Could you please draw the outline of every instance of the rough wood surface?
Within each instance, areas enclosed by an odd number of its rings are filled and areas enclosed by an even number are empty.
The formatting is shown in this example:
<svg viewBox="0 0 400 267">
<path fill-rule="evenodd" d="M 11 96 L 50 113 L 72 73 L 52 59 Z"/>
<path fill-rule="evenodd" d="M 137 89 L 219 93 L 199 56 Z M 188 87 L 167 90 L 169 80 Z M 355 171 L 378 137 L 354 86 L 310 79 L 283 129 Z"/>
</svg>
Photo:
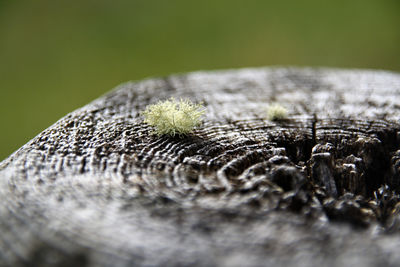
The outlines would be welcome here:
<svg viewBox="0 0 400 267">
<path fill-rule="evenodd" d="M 123 84 L 115 90 L 63 118 L 36 137 L 0 164 L 0 265 L 11 266 L 264 266 L 400 266 L 400 208 L 398 191 L 400 174 L 399 122 L 400 114 L 400 74 L 380 71 L 324 69 L 261 68 L 212 72 L 200 72 Z M 172 96 L 204 102 L 207 109 L 204 124 L 184 139 L 152 136 L 139 114 L 147 105 Z M 270 102 L 280 102 L 288 108 L 288 119 L 272 122 L 265 119 L 264 110 Z"/>
</svg>

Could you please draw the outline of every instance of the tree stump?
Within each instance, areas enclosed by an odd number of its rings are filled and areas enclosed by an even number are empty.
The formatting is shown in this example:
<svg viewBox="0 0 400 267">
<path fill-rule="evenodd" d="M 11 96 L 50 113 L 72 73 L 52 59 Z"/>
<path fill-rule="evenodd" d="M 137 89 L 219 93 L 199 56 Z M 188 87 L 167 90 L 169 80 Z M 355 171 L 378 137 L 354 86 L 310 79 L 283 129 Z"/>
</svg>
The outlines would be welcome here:
<svg viewBox="0 0 400 267">
<path fill-rule="evenodd" d="M 44 131 L 0 164 L 0 265 L 9 266 L 339 266 L 400 266 L 400 206 L 399 202 L 400 170 L 399 125 L 400 111 L 400 74 L 381 71 L 292 68 L 259 68 L 211 72 L 199 72 L 123 84 L 110 93 L 69 114 Z M 183 137 L 153 136 L 151 128 L 144 124 L 140 113 L 148 105 L 170 97 L 185 98 L 204 103 L 207 110 L 203 124 L 190 135 Z M 277 101 L 288 109 L 287 119 L 269 121 L 265 114 L 266 106 Z"/>
</svg>

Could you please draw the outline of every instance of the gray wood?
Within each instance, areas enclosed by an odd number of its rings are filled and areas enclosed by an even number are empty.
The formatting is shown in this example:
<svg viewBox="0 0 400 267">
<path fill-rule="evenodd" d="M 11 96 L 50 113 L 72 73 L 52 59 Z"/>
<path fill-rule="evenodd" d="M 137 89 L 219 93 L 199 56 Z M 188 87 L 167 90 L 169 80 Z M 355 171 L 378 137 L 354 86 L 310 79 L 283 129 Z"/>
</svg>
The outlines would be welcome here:
<svg viewBox="0 0 400 267">
<path fill-rule="evenodd" d="M 69 114 L 41 133 L 0 164 L 0 265 L 13 266 L 305 266 L 400 266 L 400 218 L 399 189 L 400 161 L 399 137 L 400 99 L 400 74 L 382 71 L 292 68 L 259 68 L 210 72 L 199 72 L 123 84 L 108 94 Z M 143 123 L 140 113 L 147 105 L 172 96 L 204 102 L 207 111 L 203 125 L 185 138 L 158 137 L 150 135 L 151 129 Z M 278 102 L 288 108 L 287 120 L 272 122 L 265 119 L 265 107 L 272 102 Z"/>
</svg>

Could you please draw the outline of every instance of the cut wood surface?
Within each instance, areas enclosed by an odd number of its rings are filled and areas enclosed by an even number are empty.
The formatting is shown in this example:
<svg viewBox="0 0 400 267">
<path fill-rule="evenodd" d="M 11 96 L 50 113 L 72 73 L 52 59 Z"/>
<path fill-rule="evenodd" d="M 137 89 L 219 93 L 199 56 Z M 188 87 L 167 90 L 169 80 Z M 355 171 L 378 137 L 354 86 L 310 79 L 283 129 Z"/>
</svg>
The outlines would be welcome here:
<svg viewBox="0 0 400 267">
<path fill-rule="evenodd" d="M 295 68 L 258 68 L 250 69 L 192 73 L 123 84 L 108 94 L 69 114 L 44 131 L 0 164 L 0 266 L 350 266 L 400 266 L 400 206 L 399 202 L 400 170 L 400 74 L 385 71 Z M 152 135 L 152 129 L 144 123 L 140 113 L 148 105 L 171 97 L 184 98 L 203 103 L 206 109 L 203 124 L 184 138 Z M 275 121 L 267 120 L 266 109 L 271 103 L 279 103 L 288 110 L 287 119 Z"/>
</svg>

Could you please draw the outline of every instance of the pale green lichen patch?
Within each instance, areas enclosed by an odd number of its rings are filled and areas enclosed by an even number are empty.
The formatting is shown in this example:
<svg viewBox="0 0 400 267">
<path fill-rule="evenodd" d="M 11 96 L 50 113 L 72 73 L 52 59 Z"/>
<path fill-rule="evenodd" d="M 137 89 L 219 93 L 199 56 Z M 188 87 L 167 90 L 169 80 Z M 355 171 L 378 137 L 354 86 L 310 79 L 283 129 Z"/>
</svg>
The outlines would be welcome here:
<svg viewBox="0 0 400 267">
<path fill-rule="evenodd" d="M 205 112 L 203 104 L 193 104 L 190 100 L 180 99 L 180 101 L 176 101 L 173 97 L 168 100 L 160 101 L 156 104 L 150 105 L 141 113 L 145 117 L 144 122 L 153 127 L 154 127 L 154 133 L 158 135 L 167 135 L 171 136 L 180 135 L 186 135 L 192 132 L 195 127 L 201 124 L 202 119 L 201 118 Z"/>
<path fill-rule="evenodd" d="M 282 120 L 287 118 L 287 109 L 281 105 L 276 103 L 275 103 L 268 106 L 266 113 L 268 120 L 275 121 Z"/>
</svg>

